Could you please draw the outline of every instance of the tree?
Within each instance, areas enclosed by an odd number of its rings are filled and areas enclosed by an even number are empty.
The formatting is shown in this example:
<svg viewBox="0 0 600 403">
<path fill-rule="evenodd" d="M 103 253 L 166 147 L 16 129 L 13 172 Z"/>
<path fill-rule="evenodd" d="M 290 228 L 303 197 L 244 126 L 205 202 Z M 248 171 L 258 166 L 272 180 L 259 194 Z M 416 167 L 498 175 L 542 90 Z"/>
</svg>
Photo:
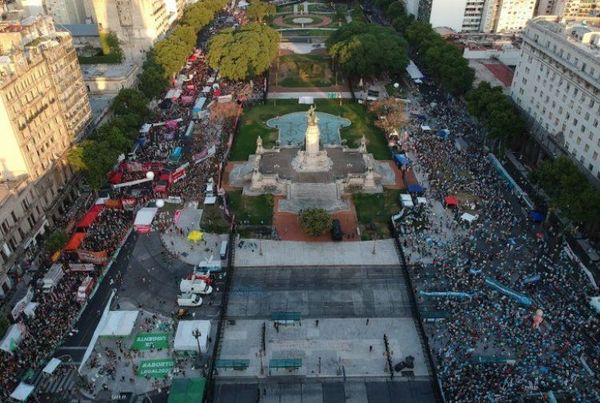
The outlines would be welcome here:
<svg viewBox="0 0 600 403">
<path fill-rule="evenodd" d="M 218 69 L 221 76 L 234 80 L 241 80 L 253 77 L 267 71 L 278 52 L 279 42 L 279 34 L 269 26 L 252 23 L 237 29 L 226 29 L 213 36 L 208 45 L 207 63 L 211 68 Z"/>
<path fill-rule="evenodd" d="M 347 76 L 354 77 L 374 76 L 387 72 L 402 70 L 408 65 L 407 45 L 403 38 L 390 28 L 377 25 L 358 22 L 352 22 L 333 32 L 326 42 L 328 52 L 342 69 Z"/>
<path fill-rule="evenodd" d="M 51 254 L 63 248 L 69 239 L 66 233 L 62 231 L 58 230 L 52 233 L 48 238 L 46 245 L 48 250 Z"/>
<path fill-rule="evenodd" d="M 114 98 L 111 109 L 116 116 L 125 115 L 129 115 L 129 114 L 137 116 L 140 124 L 141 124 L 151 115 L 147 105 L 149 101 L 141 92 L 135 89 L 130 89 L 124 88 L 119 91 L 118 95 Z"/>
<path fill-rule="evenodd" d="M 142 67 L 142 72 L 139 76 L 138 90 L 142 92 L 148 99 L 158 98 L 168 86 L 168 81 L 165 75 L 165 70 L 162 65 L 157 62 L 154 49 L 152 49 L 146 54 L 146 59 Z"/>
<path fill-rule="evenodd" d="M 121 62 L 123 57 L 123 53 L 117 36 L 114 32 L 101 32 L 99 35 L 99 39 L 103 55 L 107 56 L 110 55 L 114 58 L 116 62 Z"/>
<path fill-rule="evenodd" d="M 324 209 L 318 208 L 310 208 L 303 211 L 299 217 L 299 223 L 303 231 L 307 234 L 311 236 L 318 236 L 322 234 L 331 227 L 331 218 L 329 214 Z"/>
<path fill-rule="evenodd" d="M 272 4 L 260 1 L 256 1 L 251 3 L 246 12 L 247 16 L 251 19 L 262 23 L 265 17 L 274 15 L 276 12 L 276 7 Z"/>
</svg>

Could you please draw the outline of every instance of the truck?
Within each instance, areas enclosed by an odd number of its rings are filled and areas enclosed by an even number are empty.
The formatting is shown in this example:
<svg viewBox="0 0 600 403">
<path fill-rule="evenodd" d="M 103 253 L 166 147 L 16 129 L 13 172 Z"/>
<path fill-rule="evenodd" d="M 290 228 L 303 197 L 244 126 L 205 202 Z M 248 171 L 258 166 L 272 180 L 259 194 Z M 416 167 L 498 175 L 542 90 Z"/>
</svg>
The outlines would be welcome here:
<svg viewBox="0 0 600 403">
<path fill-rule="evenodd" d="M 206 295 L 211 294 L 213 290 L 212 287 L 202 280 L 189 280 L 183 279 L 180 283 L 180 290 L 182 293 L 186 293 L 201 294 Z"/>
<path fill-rule="evenodd" d="M 87 300 L 93 289 L 95 284 L 95 280 L 91 277 L 87 276 L 82 282 L 78 289 L 76 296 L 76 298 L 77 302 L 82 303 L 83 303 Z"/>
<path fill-rule="evenodd" d="M 197 307 L 201 305 L 202 303 L 202 299 L 199 294 L 188 293 L 184 293 L 179 295 L 178 294 L 177 302 L 178 306 L 183 307 Z"/>
<path fill-rule="evenodd" d="M 65 273 L 62 269 L 62 264 L 53 264 L 42 280 L 42 289 L 44 293 L 51 293 L 56 285 L 58 284 L 63 277 Z"/>
</svg>

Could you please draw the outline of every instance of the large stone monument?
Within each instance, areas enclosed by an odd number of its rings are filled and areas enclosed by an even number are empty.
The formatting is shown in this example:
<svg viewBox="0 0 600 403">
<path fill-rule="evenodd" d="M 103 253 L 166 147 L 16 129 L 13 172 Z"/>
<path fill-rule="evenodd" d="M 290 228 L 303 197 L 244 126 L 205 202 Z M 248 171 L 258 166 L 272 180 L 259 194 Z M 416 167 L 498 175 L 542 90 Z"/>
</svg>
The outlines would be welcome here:
<svg viewBox="0 0 600 403">
<path fill-rule="evenodd" d="M 304 150 L 299 150 L 296 156 L 292 162 L 292 167 L 298 172 L 323 172 L 330 171 L 333 163 L 327 154 L 327 150 L 320 150 L 320 130 L 318 124 L 318 118 L 316 114 L 314 105 L 309 108 L 307 115 L 307 128 L 305 133 Z"/>
</svg>

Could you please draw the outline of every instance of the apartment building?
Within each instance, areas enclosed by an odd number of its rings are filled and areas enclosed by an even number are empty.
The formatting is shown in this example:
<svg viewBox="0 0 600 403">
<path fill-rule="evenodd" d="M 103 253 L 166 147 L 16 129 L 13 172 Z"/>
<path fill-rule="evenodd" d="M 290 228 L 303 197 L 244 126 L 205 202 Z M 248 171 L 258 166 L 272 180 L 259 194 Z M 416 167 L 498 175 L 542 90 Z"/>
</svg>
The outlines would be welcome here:
<svg viewBox="0 0 600 403">
<path fill-rule="evenodd" d="M 470 33 L 484 32 L 489 33 L 517 32 L 523 29 L 528 19 L 532 18 L 536 9 L 537 0 L 409 0 L 406 4 L 406 9 L 409 14 L 413 14 L 418 20 L 430 23 L 434 27 L 448 27 L 457 32 Z"/>
<path fill-rule="evenodd" d="M 55 23 L 60 24 L 82 24 L 86 22 L 86 16 L 84 2 L 89 0 L 17 0 L 16 3 L 17 7 L 25 11 L 25 16 L 49 15 L 54 18 Z"/>
<path fill-rule="evenodd" d="M 145 52 L 159 39 L 163 37 L 169 26 L 169 16 L 165 4 L 165 0 L 89 0 L 91 4 L 92 21 L 98 24 L 100 30 L 113 31 L 121 42 L 124 53 L 128 58 L 141 61 L 144 57 Z"/>
<path fill-rule="evenodd" d="M 33 16 L 22 19 L 6 19 L 0 22 L 0 132 L 3 140 L 0 155 L 0 284 L 8 271 L 21 268 L 30 257 L 41 235 L 65 213 L 65 207 L 78 195 L 73 186 L 73 172 L 66 163 L 66 153 L 73 143 L 78 133 L 82 132 L 91 118 L 91 110 L 69 33 L 56 31 L 51 16 Z"/>
<path fill-rule="evenodd" d="M 565 22 L 556 16 L 535 17 L 529 21 L 523 36 L 520 59 L 517 65 L 510 94 L 514 100 L 531 118 L 541 130 L 536 131 L 541 143 L 556 145 L 560 151 L 567 153 L 592 175 L 600 179 L 600 18 L 588 19 L 585 24 L 577 21 Z"/>
</svg>

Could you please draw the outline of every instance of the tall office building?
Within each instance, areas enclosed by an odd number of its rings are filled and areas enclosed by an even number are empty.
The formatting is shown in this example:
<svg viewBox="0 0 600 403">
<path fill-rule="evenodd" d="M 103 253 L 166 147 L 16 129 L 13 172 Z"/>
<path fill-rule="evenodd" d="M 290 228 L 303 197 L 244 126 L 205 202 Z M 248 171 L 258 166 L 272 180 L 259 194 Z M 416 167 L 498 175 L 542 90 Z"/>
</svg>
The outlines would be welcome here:
<svg viewBox="0 0 600 403">
<path fill-rule="evenodd" d="M 163 37 L 169 27 L 169 18 L 165 4 L 165 0 L 91 0 L 92 21 L 98 24 L 100 29 L 114 32 L 121 41 L 123 50 L 126 56 L 135 60 L 142 60 L 146 51 L 153 45 L 155 41 Z"/>
<path fill-rule="evenodd" d="M 6 271 L 21 263 L 44 230 L 65 213 L 65 207 L 76 195 L 72 187 L 72 171 L 66 163 L 66 153 L 73 143 L 78 133 L 83 131 L 91 118 L 91 110 L 70 34 L 56 31 L 51 16 L 32 16 L 22 19 L 0 21 L 0 135 L 3 143 L 0 149 L 0 257 L 0 284 Z"/>
<path fill-rule="evenodd" d="M 88 0 L 17 0 L 18 7 L 24 10 L 26 16 L 48 15 L 52 16 L 56 24 L 82 24 L 86 22 L 85 7 L 84 2 Z"/>
<path fill-rule="evenodd" d="M 590 174 L 600 179 L 600 18 L 589 19 L 585 25 L 579 22 L 561 23 L 557 16 L 535 17 L 529 21 L 524 33 L 520 60 L 517 65 L 511 89 L 511 95 L 514 100 L 531 118 L 540 130 L 536 130 L 541 143 L 565 152 L 587 169 Z"/>
</svg>

